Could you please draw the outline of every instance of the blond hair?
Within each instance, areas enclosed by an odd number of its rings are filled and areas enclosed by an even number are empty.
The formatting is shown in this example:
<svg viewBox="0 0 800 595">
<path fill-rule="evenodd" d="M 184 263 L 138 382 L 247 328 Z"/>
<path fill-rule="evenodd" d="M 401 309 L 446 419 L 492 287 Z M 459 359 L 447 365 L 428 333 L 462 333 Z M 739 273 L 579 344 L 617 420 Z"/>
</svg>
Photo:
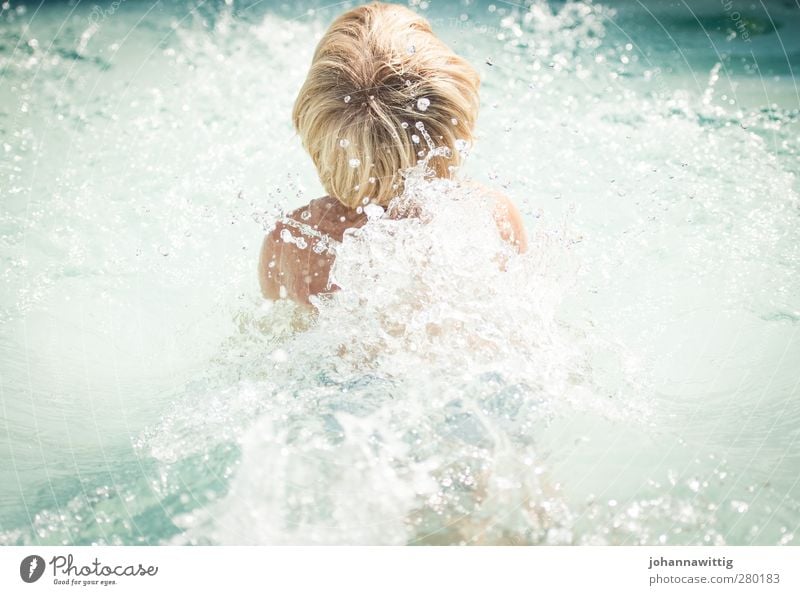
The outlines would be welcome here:
<svg viewBox="0 0 800 595">
<path fill-rule="evenodd" d="M 451 149 L 430 159 L 429 166 L 437 177 L 449 177 L 461 158 L 462 141 L 470 144 L 479 104 L 478 94 L 479 78 L 475 69 L 434 35 L 428 21 L 403 6 L 375 2 L 349 10 L 334 21 L 317 46 L 308 75 L 294 104 L 293 123 L 318 172 L 321 182 L 328 193 L 350 208 L 370 201 L 384 206 L 403 189 L 400 170 L 414 166 L 423 152 L 429 150 L 427 138 L 437 146 Z"/>
</svg>

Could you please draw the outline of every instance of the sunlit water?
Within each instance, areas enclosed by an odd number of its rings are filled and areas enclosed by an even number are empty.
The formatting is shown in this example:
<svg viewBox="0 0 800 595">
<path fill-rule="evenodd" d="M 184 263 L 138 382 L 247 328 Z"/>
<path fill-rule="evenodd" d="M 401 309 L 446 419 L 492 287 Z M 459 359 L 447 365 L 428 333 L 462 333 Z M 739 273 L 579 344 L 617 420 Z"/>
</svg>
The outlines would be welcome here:
<svg viewBox="0 0 800 595">
<path fill-rule="evenodd" d="M 450 45 L 476 65 L 483 78 L 479 137 L 461 174 L 506 191 L 524 212 L 532 248 L 526 257 L 504 254 L 480 194 L 443 181 L 411 185 L 422 219 L 374 219 L 338 246 L 334 278 L 342 290 L 319 304 L 319 315 L 295 332 L 291 305 L 261 300 L 254 270 L 263 230 L 281 213 L 323 193 L 291 127 L 289 113 L 318 36 L 344 5 L 321 9 L 299 5 L 189 3 L 172 6 L 129 0 L 117 6 L 5 4 L 0 22 L 0 179 L 2 244 L 0 490 L 0 543 L 537 543 L 798 544 L 800 536 L 800 203 L 798 199 L 800 8 L 789 4 L 760 9 L 711 1 L 666 9 L 657 2 L 608 4 L 423 3 L 416 6 Z"/>
</svg>

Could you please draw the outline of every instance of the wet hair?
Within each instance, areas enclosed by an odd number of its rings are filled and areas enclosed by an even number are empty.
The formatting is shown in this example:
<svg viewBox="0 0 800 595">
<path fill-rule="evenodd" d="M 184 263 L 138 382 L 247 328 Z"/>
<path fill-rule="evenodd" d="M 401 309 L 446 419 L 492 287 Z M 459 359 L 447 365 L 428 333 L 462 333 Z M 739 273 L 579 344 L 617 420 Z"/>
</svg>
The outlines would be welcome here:
<svg viewBox="0 0 800 595">
<path fill-rule="evenodd" d="M 479 105 L 479 76 L 473 67 L 435 36 L 428 21 L 404 6 L 376 2 L 349 10 L 335 20 L 319 42 L 307 77 L 294 104 L 293 123 L 317 170 L 325 190 L 346 206 L 354 208 L 368 200 L 384 206 L 403 190 L 400 170 L 416 165 L 420 151 L 429 151 L 429 140 L 437 147 L 445 147 L 443 154 L 432 157 L 428 165 L 437 177 L 450 177 L 454 166 L 459 164 L 464 143 L 470 143 Z"/>
</svg>

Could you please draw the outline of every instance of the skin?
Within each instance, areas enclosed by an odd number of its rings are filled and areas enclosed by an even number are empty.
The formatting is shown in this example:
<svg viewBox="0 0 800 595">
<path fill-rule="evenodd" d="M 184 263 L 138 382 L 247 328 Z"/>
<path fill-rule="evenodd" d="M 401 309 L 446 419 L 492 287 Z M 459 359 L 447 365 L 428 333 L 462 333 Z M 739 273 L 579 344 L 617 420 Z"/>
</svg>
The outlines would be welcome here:
<svg viewBox="0 0 800 595">
<path fill-rule="evenodd" d="M 288 298 L 308 306 L 310 296 L 335 290 L 335 286 L 328 288 L 328 277 L 335 257 L 326 251 L 315 253 L 313 249 L 316 239 L 312 236 L 301 233 L 301 229 L 283 222 L 278 222 L 273 230 L 265 236 L 260 253 L 259 268 L 259 282 L 264 297 L 273 300 Z M 313 230 L 340 242 L 346 229 L 362 227 L 367 221 L 366 217 L 329 196 L 316 199 L 288 214 L 287 218 L 302 226 L 308 226 Z M 491 189 L 482 189 L 495 199 L 494 216 L 500 236 L 522 253 L 527 252 L 527 237 L 521 215 L 513 202 L 504 195 Z M 288 230 L 295 238 L 301 236 L 306 240 L 307 246 L 299 248 L 295 243 L 283 241 L 284 230 Z"/>
</svg>

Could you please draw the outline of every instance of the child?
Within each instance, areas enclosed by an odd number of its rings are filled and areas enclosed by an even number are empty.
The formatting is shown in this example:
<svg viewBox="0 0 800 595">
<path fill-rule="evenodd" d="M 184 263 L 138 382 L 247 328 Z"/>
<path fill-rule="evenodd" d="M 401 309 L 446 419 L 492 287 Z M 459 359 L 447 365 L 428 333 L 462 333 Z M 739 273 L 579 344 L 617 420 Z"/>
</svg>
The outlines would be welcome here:
<svg viewBox="0 0 800 595">
<path fill-rule="evenodd" d="M 307 305 L 311 295 L 332 291 L 328 279 L 334 256 L 317 242 L 332 239 L 340 242 L 346 229 L 362 226 L 368 220 L 362 207 L 370 203 L 384 207 L 403 190 L 402 170 L 415 166 L 428 138 L 438 147 L 450 147 L 449 155 L 433 156 L 428 164 L 437 177 L 450 178 L 462 155 L 457 148 L 471 141 L 479 103 L 478 95 L 479 77 L 474 69 L 433 34 L 429 22 L 405 7 L 377 2 L 352 9 L 336 19 L 317 46 L 308 76 L 294 104 L 293 122 L 328 194 L 292 212 L 265 237 L 260 256 L 259 277 L 262 292 L 268 299 L 288 298 Z M 495 200 L 494 217 L 501 237 L 524 253 L 527 243 L 522 217 L 508 198 L 494 191 L 484 191 Z"/>
</svg>

